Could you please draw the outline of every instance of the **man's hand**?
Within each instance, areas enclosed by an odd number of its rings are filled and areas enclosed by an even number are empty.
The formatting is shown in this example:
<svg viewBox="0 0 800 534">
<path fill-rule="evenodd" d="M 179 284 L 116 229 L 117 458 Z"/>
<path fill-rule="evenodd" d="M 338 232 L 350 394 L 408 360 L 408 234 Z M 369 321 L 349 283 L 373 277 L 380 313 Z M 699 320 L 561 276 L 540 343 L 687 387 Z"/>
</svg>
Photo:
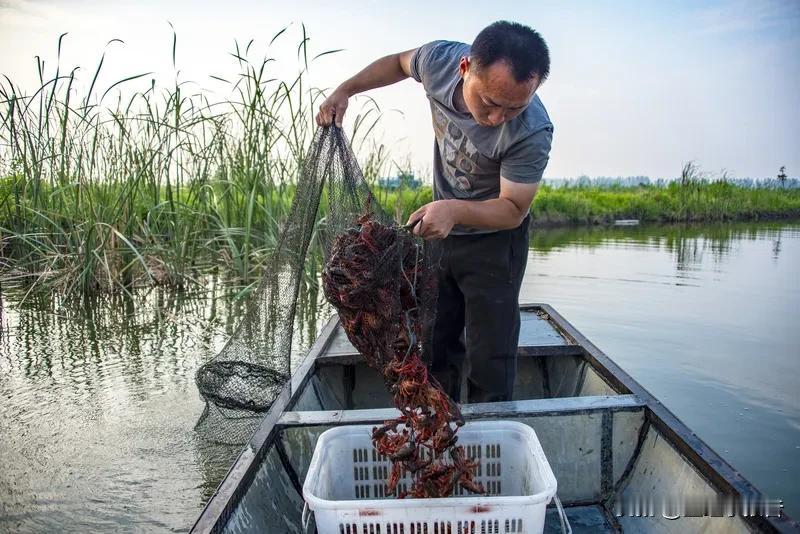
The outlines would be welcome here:
<svg viewBox="0 0 800 534">
<path fill-rule="evenodd" d="M 351 78 L 342 83 L 321 105 L 316 121 L 319 126 L 327 126 L 331 124 L 335 114 L 335 122 L 340 128 L 348 105 L 349 98 L 365 91 L 399 82 L 411 76 L 411 60 L 417 49 L 412 49 L 406 51 L 386 56 L 375 61 Z"/>
<path fill-rule="evenodd" d="M 427 240 L 436 239 L 443 239 L 447 237 L 456 223 L 456 214 L 451 200 L 438 200 L 426 204 L 417 210 L 409 217 L 407 225 L 411 225 L 419 221 L 413 229 L 414 234 L 422 237 Z"/>
<path fill-rule="evenodd" d="M 481 201 L 451 199 L 435 201 L 424 205 L 410 216 L 407 226 L 421 220 L 413 229 L 413 233 L 427 239 L 443 239 L 448 236 L 455 224 L 487 230 L 502 230 L 516 228 L 521 224 L 529 212 L 531 204 L 538 190 L 539 183 L 528 184 L 512 182 L 501 177 L 501 190 L 498 198 Z"/>
<path fill-rule="evenodd" d="M 341 127 L 346 110 L 348 106 L 349 94 L 343 89 L 339 87 L 325 99 L 325 101 L 321 104 L 319 113 L 317 114 L 316 121 L 319 126 L 329 126 L 332 122 L 335 115 L 335 122 L 336 126 Z"/>
</svg>

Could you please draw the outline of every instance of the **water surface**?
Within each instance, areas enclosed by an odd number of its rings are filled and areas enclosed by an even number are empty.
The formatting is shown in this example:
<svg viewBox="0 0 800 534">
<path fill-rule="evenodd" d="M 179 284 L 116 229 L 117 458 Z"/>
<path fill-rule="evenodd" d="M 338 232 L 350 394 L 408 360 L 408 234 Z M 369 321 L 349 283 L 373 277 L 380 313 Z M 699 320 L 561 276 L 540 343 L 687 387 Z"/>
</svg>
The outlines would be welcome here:
<svg viewBox="0 0 800 534">
<path fill-rule="evenodd" d="M 800 388 L 797 381 L 800 376 L 800 224 L 761 223 L 749 224 L 535 231 L 521 299 L 553 304 L 561 314 L 669 408 L 700 437 L 769 497 L 784 499 L 789 515 L 800 517 Z"/>
<path fill-rule="evenodd" d="M 0 304 L 0 531 L 35 532 L 59 530 L 187 531 L 239 450 L 205 443 L 191 430 L 204 408 L 194 384 L 194 371 L 220 349 L 244 312 L 236 290 L 210 279 L 207 287 L 177 294 L 158 288 L 127 297 L 97 299 L 81 305 L 44 295 L 26 295 L 24 290 L 3 287 Z M 772 497 L 785 499 L 789 513 L 800 515 L 800 416 L 797 378 L 800 374 L 800 334 L 796 322 L 800 304 L 800 224 L 765 223 L 682 227 L 550 230 L 533 231 L 530 258 L 521 300 L 550 303 L 756 485 Z M 307 337 L 320 326 L 307 323 L 301 331 Z"/>
</svg>

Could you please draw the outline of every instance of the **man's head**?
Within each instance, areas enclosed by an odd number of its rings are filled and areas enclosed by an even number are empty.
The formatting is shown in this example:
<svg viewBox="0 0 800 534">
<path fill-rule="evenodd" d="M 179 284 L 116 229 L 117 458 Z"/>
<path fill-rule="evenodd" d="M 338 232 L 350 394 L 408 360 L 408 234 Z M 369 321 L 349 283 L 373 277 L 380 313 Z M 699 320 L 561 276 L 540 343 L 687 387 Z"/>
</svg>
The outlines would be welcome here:
<svg viewBox="0 0 800 534">
<path fill-rule="evenodd" d="M 462 57 L 460 64 L 460 72 L 463 79 L 463 96 L 468 109 L 478 123 L 484 126 L 496 126 L 520 114 L 530 102 L 536 90 L 549 74 L 550 59 L 546 43 L 538 33 L 527 26 L 507 21 L 498 21 L 483 29 L 474 40 L 469 57 Z"/>
</svg>

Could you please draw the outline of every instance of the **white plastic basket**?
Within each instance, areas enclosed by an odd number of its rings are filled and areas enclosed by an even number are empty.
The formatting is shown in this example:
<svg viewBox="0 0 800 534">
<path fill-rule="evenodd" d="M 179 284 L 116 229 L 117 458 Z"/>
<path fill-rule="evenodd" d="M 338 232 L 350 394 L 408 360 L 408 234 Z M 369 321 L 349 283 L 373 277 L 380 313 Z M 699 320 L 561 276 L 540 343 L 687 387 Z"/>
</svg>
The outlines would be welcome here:
<svg viewBox="0 0 800 534">
<path fill-rule="evenodd" d="M 372 426 L 342 426 L 325 431 L 318 439 L 303 487 L 303 494 L 307 506 L 314 512 L 318 534 L 540 534 L 543 530 L 546 506 L 556 494 L 557 484 L 534 430 L 522 423 L 503 421 L 469 422 L 458 431 L 458 444 L 464 446 L 468 456 L 480 460 L 476 478 L 487 490 L 488 495 L 478 496 L 465 492 L 449 498 L 415 499 L 397 499 L 393 496 L 386 496 L 385 484 L 391 467 L 391 461 L 375 452 L 371 440 Z M 408 488 L 411 480 L 403 478 L 397 488 L 401 491 Z M 304 507 L 303 522 L 305 527 L 308 520 Z M 556 498 L 563 521 L 566 517 Z"/>
</svg>

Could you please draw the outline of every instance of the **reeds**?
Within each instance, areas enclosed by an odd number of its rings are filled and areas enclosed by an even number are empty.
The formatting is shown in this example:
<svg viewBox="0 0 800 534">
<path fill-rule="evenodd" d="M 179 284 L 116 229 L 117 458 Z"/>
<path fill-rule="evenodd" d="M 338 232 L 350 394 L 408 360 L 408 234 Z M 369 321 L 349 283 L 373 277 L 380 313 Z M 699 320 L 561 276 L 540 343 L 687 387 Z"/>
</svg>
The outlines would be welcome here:
<svg viewBox="0 0 800 534">
<path fill-rule="evenodd" d="M 44 62 L 37 58 L 40 88 L 28 95 L 7 76 L 0 78 L 0 281 L 14 280 L 67 293 L 116 292 L 143 285 L 183 286 L 214 270 L 247 289 L 257 282 L 262 264 L 274 248 L 293 197 L 296 181 L 315 128 L 313 118 L 322 93 L 308 84 L 309 63 L 333 50 L 310 58 L 305 27 L 298 51 L 299 75 L 285 82 L 272 76 L 272 58 L 250 60 L 252 40 L 244 49 L 236 43 L 232 55 L 237 74 L 229 80 L 212 75 L 231 90 L 225 99 L 212 101 L 202 89 L 189 93 L 186 84 L 177 81 L 164 88 L 151 79 L 148 87 L 123 94 L 118 89 L 148 82 L 149 73 L 133 74 L 101 90 L 95 88 L 105 58 L 100 60 L 87 91 L 78 96 L 75 69 L 46 74 Z M 679 179 L 663 187 L 542 186 L 531 211 L 536 225 L 600 224 L 626 217 L 652 222 L 746 220 L 800 215 L 800 189 L 744 189 L 724 180 L 704 181 L 695 166 L 688 164 Z M 386 148 L 371 141 L 381 110 L 368 98 L 350 134 L 360 152 L 365 177 L 373 184 L 391 162 Z M 433 199 L 430 187 L 374 191 L 384 208 L 402 222 L 421 205 Z M 321 261 L 312 241 L 304 283 L 315 285 Z M 288 38 L 282 30 L 272 40 Z M 59 57 L 63 36 L 58 41 Z"/>
<path fill-rule="evenodd" d="M 104 105 L 120 88 L 148 80 L 149 72 L 124 78 L 102 91 L 94 89 L 104 61 L 102 57 L 86 94 L 76 96 L 75 71 L 63 72 L 57 63 L 53 76 L 46 75 L 43 61 L 37 59 L 40 87 L 29 96 L 6 75 L 0 82 L 0 254 L 3 279 L 20 279 L 69 293 L 126 290 L 146 283 L 181 287 L 208 270 L 221 270 L 245 286 L 258 279 L 260 266 L 276 245 L 281 221 L 286 217 L 300 169 L 314 130 L 313 115 L 323 93 L 308 86 L 309 53 L 305 27 L 298 50 L 300 73 L 288 82 L 271 77 L 271 58 L 253 62 L 248 55 L 252 41 L 243 50 L 237 42 L 232 54 L 238 71 L 233 79 L 213 78 L 229 85 L 230 97 L 212 102 L 205 91 L 189 93 L 186 85 L 178 82 L 162 89 L 152 79 L 147 89 L 119 93 L 113 106 Z M 376 105 L 369 105 L 356 119 L 356 130 L 370 131 L 379 115 Z M 387 160 L 384 149 L 379 147 L 367 159 L 374 175 Z M 63 34 L 57 43 L 60 56 Z"/>
</svg>

